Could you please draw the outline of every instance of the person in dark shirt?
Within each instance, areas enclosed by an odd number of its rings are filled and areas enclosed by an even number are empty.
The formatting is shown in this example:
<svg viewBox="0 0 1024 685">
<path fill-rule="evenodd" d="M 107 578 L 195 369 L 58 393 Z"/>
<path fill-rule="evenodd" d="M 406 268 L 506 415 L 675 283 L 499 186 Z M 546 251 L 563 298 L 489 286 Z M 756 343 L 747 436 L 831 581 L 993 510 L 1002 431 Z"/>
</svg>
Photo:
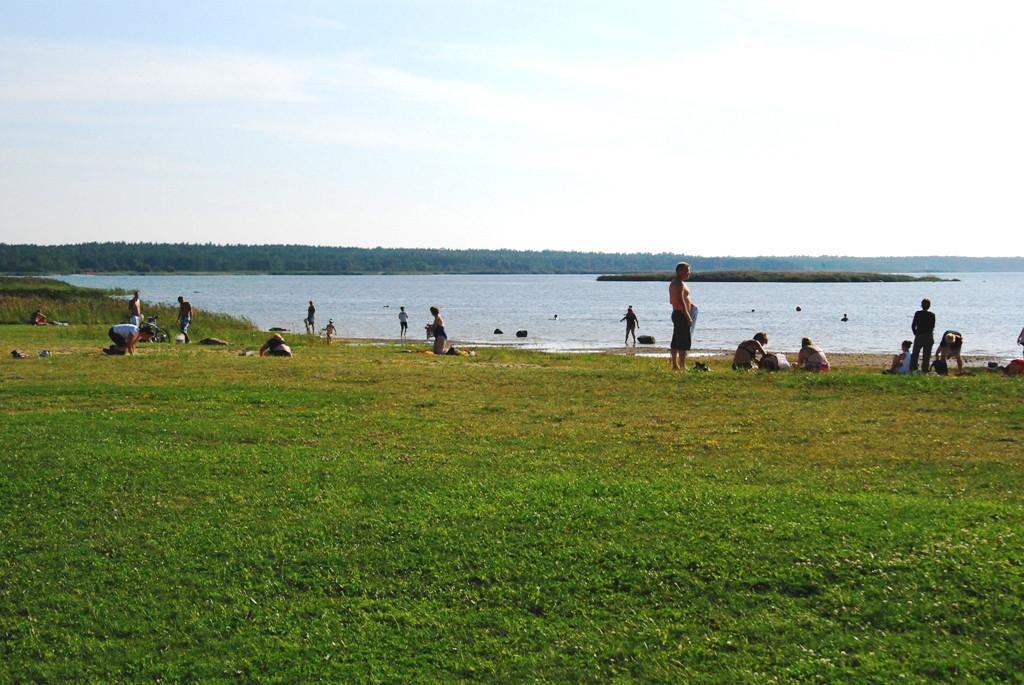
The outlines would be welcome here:
<svg viewBox="0 0 1024 685">
<path fill-rule="evenodd" d="M 307 334 L 315 334 L 315 314 L 316 310 L 313 301 L 310 299 L 307 311 L 307 317 L 304 321 Z"/>
<path fill-rule="evenodd" d="M 633 345 L 636 346 L 636 336 L 635 331 L 638 326 L 638 318 L 631 305 L 627 307 L 627 311 L 622 319 L 619 322 L 626 321 L 626 333 L 624 345 L 628 344 L 629 338 L 631 334 L 633 338 Z"/>
<path fill-rule="evenodd" d="M 931 354 L 934 343 L 935 314 L 930 311 L 930 299 L 923 299 L 921 303 L 921 309 L 914 314 L 911 328 L 914 336 L 910 367 L 912 371 L 917 371 L 921 361 L 920 370 L 924 372 L 929 372 Z"/>
</svg>

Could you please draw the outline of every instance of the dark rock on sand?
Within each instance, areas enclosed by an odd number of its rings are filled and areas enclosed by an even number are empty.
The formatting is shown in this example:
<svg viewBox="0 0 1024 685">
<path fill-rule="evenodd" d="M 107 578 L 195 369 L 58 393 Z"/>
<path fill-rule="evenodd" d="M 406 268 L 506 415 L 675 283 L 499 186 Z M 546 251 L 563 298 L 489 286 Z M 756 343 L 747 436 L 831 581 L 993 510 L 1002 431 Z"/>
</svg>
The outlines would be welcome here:
<svg viewBox="0 0 1024 685">
<path fill-rule="evenodd" d="M 655 344 L 655 340 L 654 336 L 646 335 L 641 335 L 637 337 L 637 343 L 645 345 L 651 345 Z"/>
<path fill-rule="evenodd" d="M 524 338 L 528 336 L 527 330 L 518 330 L 516 333 L 516 337 L 520 338 Z"/>
<path fill-rule="evenodd" d="M 499 328 L 495 328 L 493 334 L 496 335 L 502 335 L 503 333 L 503 331 Z"/>
</svg>

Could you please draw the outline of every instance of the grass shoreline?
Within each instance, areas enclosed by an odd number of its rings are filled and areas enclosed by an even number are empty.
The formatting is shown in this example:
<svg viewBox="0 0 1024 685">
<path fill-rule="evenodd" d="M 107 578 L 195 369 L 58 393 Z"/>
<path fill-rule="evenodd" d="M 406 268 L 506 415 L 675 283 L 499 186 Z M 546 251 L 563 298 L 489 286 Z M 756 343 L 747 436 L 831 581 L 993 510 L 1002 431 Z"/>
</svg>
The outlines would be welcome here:
<svg viewBox="0 0 1024 685">
<path fill-rule="evenodd" d="M 481 347 L 473 358 L 425 354 L 420 340 L 403 345 L 326 345 L 296 334 L 294 359 L 239 357 L 237 348 L 149 344 L 133 358 L 98 354 L 99 324 L 79 330 L 0 325 L 4 346 L 42 345 L 65 352 L 47 359 L 0 360 L 0 531 L 0 681 L 405 682 L 848 682 L 1013 682 L 1024 670 L 1024 381 L 998 375 L 893 377 L 845 366 L 829 374 L 732 373 L 725 358 L 711 360 L 712 373 L 671 374 L 662 359 L 606 354 L 576 355 Z M 242 346 L 263 342 L 262 331 L 234 331 Z"/>
</svg>

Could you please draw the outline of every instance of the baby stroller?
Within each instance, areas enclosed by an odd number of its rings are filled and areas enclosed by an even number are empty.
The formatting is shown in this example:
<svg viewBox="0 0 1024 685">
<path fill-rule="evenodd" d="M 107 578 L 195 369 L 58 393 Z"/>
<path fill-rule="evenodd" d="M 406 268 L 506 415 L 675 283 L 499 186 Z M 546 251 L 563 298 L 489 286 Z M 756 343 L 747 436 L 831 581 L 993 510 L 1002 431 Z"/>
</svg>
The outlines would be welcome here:
<svg viewBox="0 0 1024 685">
<path fill-rule="evenodd" d="M 168 342 L 170 338 L 167 332 L 156 323 L 157 316 L 147 317 L 145 322 L 139 328 L 140 333 L 139 342 Z"/>
</svg>

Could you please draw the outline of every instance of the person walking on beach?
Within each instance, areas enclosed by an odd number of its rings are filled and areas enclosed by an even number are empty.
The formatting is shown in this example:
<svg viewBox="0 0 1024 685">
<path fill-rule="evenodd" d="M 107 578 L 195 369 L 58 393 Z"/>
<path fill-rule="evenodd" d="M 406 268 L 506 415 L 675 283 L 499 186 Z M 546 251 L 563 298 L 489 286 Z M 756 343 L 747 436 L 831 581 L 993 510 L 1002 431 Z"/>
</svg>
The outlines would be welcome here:
<svg viewBox="0 0 1024 685">
<path fill-rule="evenodd" d="M 329 320 L 327 327 L 325 329 L 326 343 L 331 343 L 333 338 L 336 334 L 336 328 L 333 322 L 333 320 Z"/>
<path fill-rule="evenodd" d="M 930 310 L 931 301 L 926 298 L 921 301 L 921 309 L 914 314 L 911 328 L 914 335 L 913 345 L 910 363 L 910 369 L 916 372 L 919 368 L 919 360 L 921 361 L 920 370 L 927 373 L 930 367 L 930 359 L 934 341 L 935 315 Z"/>
<path fill-rule="evenodd" d="M 181 296 L 178 296 L 179 310 L 177 320 L 180 332 L 184 337 L 185 343 L 189 343 L 190 339 L 188 331 L 193 315 L 193 309 L 191 304 Z"/>
<path fill-rule="evenodd" d="M 669 284 L 669 299 L 672 309 L 673 334 L 670 346 L 670 355 L 671 367 L 673 371 L 684 370 L 686 357 L 691 347 L 691 328 L 692 322 L 690 292 L 685 282 L 691 275 L 690 265 L 685 262 L 679 262 L 675 269 L 675 277 Z"/>
<path fill-rule="evenodd" d="M 311 334 L 315 333 L 315 314 L 316 310 L 313 301 L 310 299 L 307 311 L 307 316 L 304 321 L 307 334 Z"/>
<path fill-rule="evenodd" d="M 141 302 L 139 293 L 136 289 L 132 298 L 129 302 L 129 323 L 137 327 L 141 325 L 142 320 L 141 313 Z"/>
<path fill-rule="evenodd" d="M 626 332 L 624 344 L 627 345 L 631 334 L 633 338 L 633 345 L 636 346 L 636 336 L 635 331 L 638 327 L 638 318 L 635 313 L 631 305 L 628 307 L 624 317 L 619 322 L 626 321 Z"/>
<path fill-rule="evenodd" d="M 408 327 L 408 318 L 409 318 L 404 306 L 400 306 L 400 310 L 398 317 L 400 324 L 400 339 L 406 339 Z"/>
</svg>

